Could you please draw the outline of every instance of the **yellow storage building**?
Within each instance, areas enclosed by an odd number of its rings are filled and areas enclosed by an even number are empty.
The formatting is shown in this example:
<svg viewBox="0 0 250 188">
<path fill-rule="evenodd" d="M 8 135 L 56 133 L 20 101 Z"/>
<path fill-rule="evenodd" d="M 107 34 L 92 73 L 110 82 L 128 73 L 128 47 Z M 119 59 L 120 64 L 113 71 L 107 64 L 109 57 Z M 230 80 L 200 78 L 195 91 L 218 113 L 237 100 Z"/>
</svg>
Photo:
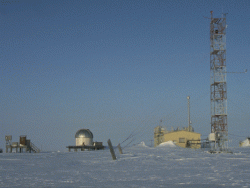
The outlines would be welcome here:
<svg viewBox="0 0 250 188">
<path fill-rule="evenodd" d="M 199 133 L 194 132 L 194 130 L 191 126 L 180 129 L 178 128 L 175 130 L 168 131 L 160 126 L 159 126 L 154 129 L 154 145 L 155 147 L 164 142 L 171 141 L 172 141 L 178 146 L 185 148 L 194 148 L 196 149 L 201 147 L 201 134 Z"/>
</svg>

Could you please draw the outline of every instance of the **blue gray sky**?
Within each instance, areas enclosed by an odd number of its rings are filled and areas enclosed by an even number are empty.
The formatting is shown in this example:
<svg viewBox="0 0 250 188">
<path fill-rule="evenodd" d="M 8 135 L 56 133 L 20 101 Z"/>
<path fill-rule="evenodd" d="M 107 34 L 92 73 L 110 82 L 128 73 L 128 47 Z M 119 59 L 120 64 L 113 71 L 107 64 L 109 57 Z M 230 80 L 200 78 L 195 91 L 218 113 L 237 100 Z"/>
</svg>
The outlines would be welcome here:
<svg viewBox="0 0 250 188">
<path fill-rule="evenodd" d="M 209 55 L 210 51 L 209 24 L 210 10 L 214 11 L 214 17 L 221 17 L 222 13 L 227 13 L 227 72 L 242 72 L 249 68 L 250 50 L 250 1 L 244 0 L 213 0 L 209 1 L 195 0 L 186 1 L 182 0 L 157 0 L 97 1 L 88 0 L 84 1 L 74 0 L 1 0 L 0 5 L 0 22 L 1 26 L 0 37 L 0 102 L 0 147 L 5 148 L 5 135 L 12 135 L 14 141 L 18 141 L 20 135 L 25 135 L 36 145 L 44 150 L 65 150 L 66 146 L 75 144 L 74 135 L 78 129 L 87 128 L 93 132 L 94 141 L 102 141 L 105 145 L 109 137 L 115 146 L 132 134 L 133 138 L 126 141 L 123 145 L 145 141 L 149 146 L 153 137 L 153 129 L 160 124 L 168 129 L 187 126 L 188 122 L 187 95 L 191 97 L 191 121 L 195 131 L 201 133 L 204 139 L 210 132 L 210 74 Z M 229 132 L 232 136 L 232 142 L 237 142 L 250 135 L 249 127 L 250 123 L 249 107 L 250 97 L 250 89 L 249 74 L 235 74 L 229 73 L 227 77 L 228 99 L 228 122 Z"/>
</svg>

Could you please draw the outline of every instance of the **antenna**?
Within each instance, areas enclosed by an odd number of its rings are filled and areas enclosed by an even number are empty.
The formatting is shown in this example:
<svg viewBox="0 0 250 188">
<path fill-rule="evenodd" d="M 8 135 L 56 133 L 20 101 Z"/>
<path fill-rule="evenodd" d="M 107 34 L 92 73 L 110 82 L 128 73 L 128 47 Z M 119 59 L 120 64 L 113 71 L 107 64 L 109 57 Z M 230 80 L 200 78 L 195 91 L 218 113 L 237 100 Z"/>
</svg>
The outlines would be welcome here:
<svg viewBox="0 0 250 188">
<path fill-rule="evenodd" d="M 244 73 L 242 74 L 247 73 L 247 69 L 244 69 L 244 72 L 223 72 L 225 73 L 229 73 L 240 74 Z"/>
<path fill-rule="evenodd" d="M 190 96 L 187 97 L 188 103 L 188 129 L 190 132 Z"/>
</svg>

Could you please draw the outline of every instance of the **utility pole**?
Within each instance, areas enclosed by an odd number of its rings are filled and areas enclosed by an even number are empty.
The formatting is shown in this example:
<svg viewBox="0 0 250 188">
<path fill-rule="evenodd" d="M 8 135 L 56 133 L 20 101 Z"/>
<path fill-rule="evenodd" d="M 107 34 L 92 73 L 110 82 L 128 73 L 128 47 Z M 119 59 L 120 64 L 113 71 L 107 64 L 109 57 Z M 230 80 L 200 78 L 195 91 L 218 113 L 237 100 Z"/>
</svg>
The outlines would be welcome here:
<svg viewBox="0 0 250 188">
<path fill-rule="evenodd" d="M 191 131 L 190 122 L 190 96 L 187 97 L 188 103 L 188 131 Z"/>
</svg>

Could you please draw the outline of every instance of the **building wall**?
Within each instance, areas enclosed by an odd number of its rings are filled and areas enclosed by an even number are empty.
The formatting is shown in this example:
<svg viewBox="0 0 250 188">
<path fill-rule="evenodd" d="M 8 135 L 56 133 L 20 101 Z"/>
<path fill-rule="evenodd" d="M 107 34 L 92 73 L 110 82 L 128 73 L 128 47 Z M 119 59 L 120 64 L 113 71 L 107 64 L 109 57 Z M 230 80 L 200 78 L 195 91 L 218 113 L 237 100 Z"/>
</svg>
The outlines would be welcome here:
<svg viewBox="0 0 250 188">
<path fill-rule="evenodd" d="M 81 146 L 85 145 L 88 146 L 92 146 L 93 144 L 93 139 L 92 138 L 88 138 L 80 137 L 81 138 L 76 138 L 76 146 Z"/>
<path fill-rule="evenodd" d="M 159 135 L 160 134 L 155 134 L 155 146 L 156 146 L 163 142 L 172 141 L 177 145 L 184 148 L 188 147 L 193 148 L 200 148 L 201 146 L 200 144 L 201 134 L 193 132 L 182 130 L 178 131 L 175 131 L 166 133 Z M 189 143 L 191 144 L 188 144 Z"/>
<path fill-rule="evenodd" d="M 164 137 L 163 139 L 164 132 L 165 134 L 165 131 L 162 127 L 158 126 L 154 129 L 154 147 L 158 146 L 161 142 L 162 144 Z"/>
</svg>

